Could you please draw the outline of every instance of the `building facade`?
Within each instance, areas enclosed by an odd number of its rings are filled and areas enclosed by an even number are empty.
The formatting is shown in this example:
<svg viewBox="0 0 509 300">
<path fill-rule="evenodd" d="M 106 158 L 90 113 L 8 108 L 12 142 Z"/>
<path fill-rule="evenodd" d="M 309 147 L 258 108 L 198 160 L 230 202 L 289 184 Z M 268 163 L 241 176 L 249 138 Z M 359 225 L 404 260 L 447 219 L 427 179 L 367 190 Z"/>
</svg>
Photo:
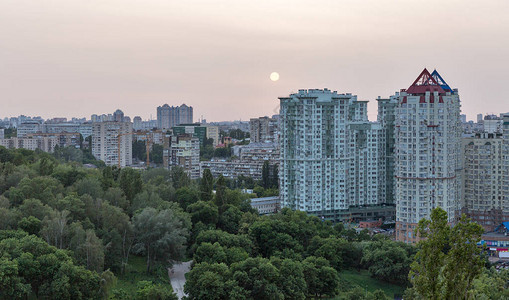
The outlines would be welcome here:
<svg viewBox="0 0 509 300">
<path fill-rule="evenodd" d="M 183 104 L 180 106 L 169 106 L 167 103 L 162 106 L 157 107 L 157 128 L 164 130 L 170 129 L 175 126 L 182 124 L 189 124 L 193 123 L 193 107 Z"/>
<path fill-rule="evenodd" d="M 107 166 L 116 166 L 125 167 L 132 164 L 132 135 L 133 131 L 131 122 L 118 122 L 109 121 L 105 122 L 97 122 L 93 123 L 92 136 L 92 153 L 96 159 L 104 161 Z"/>
<path fill-rule="evenodd" d="M 357 97 L 350 94 L 341 94 L 326 89 L 322 90 L 301 90 L 297 93 L 280 99 L 280 147 L 281 157 L 279 169 L 281 205 L 336 221 L 346 221 L 350 215 L 349 210 L 357 206 L 373 206 L 382 205 L 385 200 L 385 178 L 383 132 L 381 124 L 369 122 L 367 116 L 367 101 L 357 101 Z"/>
<path fill-rule="evenodd" d="M 496 226 L 505 221 L 509 220 L 509 203 L 506 196 L 507 192 L 507 185 L 504 174 L 506 173 L 504 164 L 508 153 L 504 146 L 504 139 L 502 133 L 492 133 L 487 132 L 475 134 L 473 137 L 467 137 L 463 138 L 463 160 L 464 172 L 463 181 L 464 193 L 463 212 L 474 221 L 483 226 L 486 231 L 492 231 Z"/>
<path fill-rule="evenodd" d="M 199 139 L 190 134 L 182 134 L 184 135 L 172 136 L 168 135 L 164 137 L 163 150 L 163 166 L 169 169 L 173 166 L 179 166 L 183 168 L 191 179 L 196 179 L 200 178 L 200 144 Z"/>
<path fill-rule="evenodd" d="M 251 118 L 249 123 L 250 127 L 250 141 L 256 143 L 269 141 L 274 142 L 276 138 L 277 130 L 277 119 L 266 117 L 255 118 Z"/>
<path fill-rule="evenodd" d="M 8 149 L 21 149 L 19 148 L 30 150 L 34 150 L 34 151 L 38 149 L 42 151 L 53 153 L 55 146 L 59 145 L 59 141 L 58 137 L 52 136 L 38 136 L 36 137 L 12 137 L 8 139 L 0 139 L 0 145 Z"/>
<path fill-rule="evenodd" d="M 462 169 L 460 155 L 461 144 L 460 101 L 457 90 L 452 90 L 436 71 L 431 75 L 425 68 L 419 76 L 407 90 L 402 90 L 394 96 L 398 103 L 395 113 L 395 185 L 396 219 L 396 240 L 413 243 L 419 240 L 415 232 L 417 224 L 423 218 L 429 219 L 431 210 L 439 206 L 447 212 L 449 222 L 454 222 L 459 215 L 462 196 L 462 188 L 461 183 Z"/>
</svg>

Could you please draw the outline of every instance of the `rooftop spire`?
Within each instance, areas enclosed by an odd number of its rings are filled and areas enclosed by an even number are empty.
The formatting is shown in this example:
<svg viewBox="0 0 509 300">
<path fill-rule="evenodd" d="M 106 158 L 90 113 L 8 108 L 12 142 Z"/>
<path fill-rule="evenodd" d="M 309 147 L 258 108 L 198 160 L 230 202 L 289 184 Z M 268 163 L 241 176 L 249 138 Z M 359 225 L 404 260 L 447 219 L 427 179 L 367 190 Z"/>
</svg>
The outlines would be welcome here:
<svg viewBox="0 0 509 300">
<path fill-rule="evenodd" d="M 448 91 L 453 92 L 451 88 L 450 87 L 436 70 L 436 68 L 431 74 L 431 75 L 440 86 L 446 91 Z"/>
<path fill-rule="evenodd" d="M 424 69 L 413 83 L 407 90 L 407 93 L 412 94 L 423 94 L 427 92 L 427 91 L 432 92 L 436 91 L 440 93 L 445 93 L 444 89 L 440 85 L 435 79 L 429 72 L 425 67 Z"/>
</svg>

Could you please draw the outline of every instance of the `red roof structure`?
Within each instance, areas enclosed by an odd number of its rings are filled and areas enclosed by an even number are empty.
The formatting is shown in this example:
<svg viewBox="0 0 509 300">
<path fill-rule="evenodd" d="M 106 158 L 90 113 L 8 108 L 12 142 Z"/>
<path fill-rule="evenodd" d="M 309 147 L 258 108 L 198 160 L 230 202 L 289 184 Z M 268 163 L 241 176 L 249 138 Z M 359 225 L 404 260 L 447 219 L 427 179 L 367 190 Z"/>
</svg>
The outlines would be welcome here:
<svg viewBox="0 0 509 300">
<path fill-rule="evenodd" d="M 424 94 L 429 91 L 430 93 L 437 92 L 441 93 L 445 93 L 445 91 L 435 79 L 429 72 L 429 71 L 425 68 L 414 82 L 406 91 L 409 94 Z"/>
</svg>

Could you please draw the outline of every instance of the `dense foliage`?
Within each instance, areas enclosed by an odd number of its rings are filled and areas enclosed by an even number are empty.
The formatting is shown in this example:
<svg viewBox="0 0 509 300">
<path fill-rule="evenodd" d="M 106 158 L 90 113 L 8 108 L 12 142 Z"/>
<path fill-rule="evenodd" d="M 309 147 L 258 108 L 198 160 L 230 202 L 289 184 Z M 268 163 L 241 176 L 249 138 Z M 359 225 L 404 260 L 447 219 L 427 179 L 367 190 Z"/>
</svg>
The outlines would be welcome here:
<svg viewBox="0 0 509 300">
<path fill-rule="evenodd" d="M 412 268 L 415 275 L 410 279 L 415 286 L 406 292 L 407 299 L 419 299 L 423 287 L 434 286 L 429 277 L 437 273 L 440 281 L 458 272 L 466 272 L 470 264 L 481 266 L 479 260 L 467 260 L 461 253 L 473 250 L 478 230 L 464 219 L 458 227 L 436 229 L 447 237 L 429 240 L 450 250 L 446 252 L 436 251 L 435 247 L 422 244 L 419 248 L 392 241 L 384 236 L 371 236 L 365 231 L 357 231 L 342 224 L 334 224 L 306 214 L 286 209 L 275 215 L 261 216 L 251 208 L 249 195 L 241 193 L 240 188 L 253 188 L 257 196 L 277 194 L 277 188 L 271 182 L 271 174 L 259 183 L 245 176 L 232 181 L 221 177 L 215 179 L 206 169 L 201 180 L 191 181 L 182 168 L 137 170 L 129 168 L 119 169 L 115 167 L 85 168 L 72 150 L 61 149 L 52 155 L 38 151 L 10 150 L 0 147 L 0 299 L 102 299 L 176 299 L 168 283 L 167 270 L 175 261 L 193 259 L 193 266 L 187 277 L 185 288 L 189 299 L 295 299 L 333 297 L 344 299 L 387 299 L 382 290 L 368 292 L 361 284 L 347 284 L 342 278 L 343 273 L 366 269 L 375 280 L 405 287 L 409 285 L 408 276 L 416 251 L 421 249 Z M 472 297 L 506 297 L 507 273 L 476 268 L 467 275 L 467 294 Z M 141 270 L 148 280 L 126 281 L 131 271 L 130 262 L 133 258 L 141 263 Z M 461 278 L 453 278 L 452 284 L 440 283 L 440 288 L 452 293 L 466 291 Z M 434 228 L 436 221 L 423 224 L 423 229 Z M 436 266 L 426 257 L 436 255 Z M 420 270 L 424 263 L 429 276 Z"/>
</svg>

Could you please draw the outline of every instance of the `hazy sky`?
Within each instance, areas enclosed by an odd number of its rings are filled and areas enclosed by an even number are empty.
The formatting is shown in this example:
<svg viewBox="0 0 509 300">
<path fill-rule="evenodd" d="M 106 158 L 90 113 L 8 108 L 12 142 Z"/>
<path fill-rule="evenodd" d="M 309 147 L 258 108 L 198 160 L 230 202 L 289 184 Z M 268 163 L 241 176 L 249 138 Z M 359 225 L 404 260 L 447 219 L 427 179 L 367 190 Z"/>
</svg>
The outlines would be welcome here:
<svg viewBox="0 0 509 300">
<path fill-rule="evenodd" d="M 193 106 L 196 120 L 202 115 L 209 121 L 242 119 L 278 113 L 278 96 L 284 96 L 303 88 L 324 88 L 357 94 L 360 100 L 370 100 L 369 113 L 371 119 L 376 118 L 376 96 L 386 97 L 410 85 L 424 67 L 438 70 L 451 87 L 459 88 L 463 111 L 472 120 L 475 114 L 509 112 L 509 0 L 430 0 L 424 1 L 402 0 L 275 0 L 225 1 L 203 0 L 0 0 L 0 116 L 39 115 L 45 118 L 63 116 L 67 117 L 109 113 L 120 107 L 128 116 L 156 117 L 156 107 L 165 103 L 176 105 L 184 103 Z M 272 71 L 280 72 L 280 81 L 271 82 L 269 76 Z"/>
</svg>

